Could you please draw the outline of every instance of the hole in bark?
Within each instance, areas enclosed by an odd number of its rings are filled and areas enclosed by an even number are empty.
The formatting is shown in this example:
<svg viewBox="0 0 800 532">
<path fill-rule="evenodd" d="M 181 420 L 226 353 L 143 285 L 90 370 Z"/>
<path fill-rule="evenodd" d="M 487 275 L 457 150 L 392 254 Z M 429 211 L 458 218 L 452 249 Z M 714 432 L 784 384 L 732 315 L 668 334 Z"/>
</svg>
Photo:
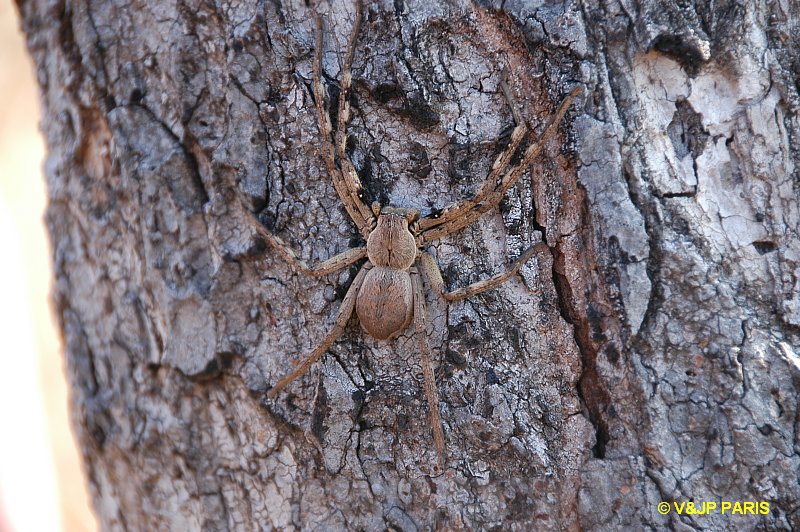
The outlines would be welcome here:
<svg viewBox="0 0 800 532">
<path fill-rule="evenodd" d="M 775 251 L 777 248 L 777 244 L 773 242 L 769 241 L 756 241 L 752 243 L 754 247 L 759 254 L 762 255 Z"/>
<path fill-rule="evenodd" d="M 131 91 L 129 98 L 131 104 L 136 104 L 140 103 L 143 98 L 143 92 L 138 88 L 136 88 Z"/>
<path fill-rule="evenodd" d="M 692 191 L 688 191 L 684 192 L 665 193 L 661 196 L 663 199 L 682 198 L 689 198 L 693 197 L 697 194 Z"/>
<path fill-rule="evenodd" d="M 758 427 L 759 432 L 764 436 L 768 436 L 772 434 L 776 430 L 770 425 L 763 425 L 765 426 Z"/>
<path fill-rule="evenodd" d="M 680 63 L 690 76 L 694 76 L 697 71 L 698 67 L 704 63 L 704 54 L 694 39 L 690 39 L 683 35 L 667 34 L 662 34 L 657 37 L 653 43 L 652 48 L 657 50 L 670 56 Z"/>
</svg>

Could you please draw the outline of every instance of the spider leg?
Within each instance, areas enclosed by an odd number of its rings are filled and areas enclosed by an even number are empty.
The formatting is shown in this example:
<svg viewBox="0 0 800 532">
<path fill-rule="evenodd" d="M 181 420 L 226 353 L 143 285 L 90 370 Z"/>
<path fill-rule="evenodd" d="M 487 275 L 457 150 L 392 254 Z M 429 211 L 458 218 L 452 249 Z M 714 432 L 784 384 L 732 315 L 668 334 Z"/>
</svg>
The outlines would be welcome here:
<svg viewBox="0 0 800 532">
<path fill-rule="evenodd" d="M 327 275 L 340 270 L 350 265 L 367 256 L 367 251 L 366 247 L 354 248 L 349 249 L 310 268 L 306 262 L 298 258 L 292 249 L 287 246 L 280 238 L 273 236 L 274 241 L 273 246 L 289 263 L 294 270 L 306 275 L 318 277 Z"/>
<path fill-rule="evenodd" d="M 351 193 L 351 200 L 364 218 L 370 222 L 374 220 L 372 210 L 361 200 L 363 188 L 355 168 L 346 155 L 347 129 L 350 119 L 350 112 L 349 93 L 352 82 L 352 64 L 362 17 L 362 0 L 355 0 L 355 12 L 351 35 L 349 41 L 344 63 L 342 67 L 342 78 L 340 82 L 340 91 L 338 103 L 337 126 L 335 137 L 335 145 L 338 158 L 344 180 Z"/>
<path fill-rule="evenodd" d="M 446 207 L 435 216 L 427 216 L 420 219 L 417 223 L 418 229 L 424 232 L 434 227 L 451 222 L 479 204 L 485 201 L 495 188 L 501 173 L 506 168 L 528 130 L 527 126 L 521 115 L 518 108 L 504 79 L 502 79 L 500 85 L 504 95 L 512 111 L 515 123 L 508 146 L 496 157 L 489 174 L 473 197 L 452 204 Z M 503 77 L 505 78 L 507 70 L 503 69 Z M 429 242 L 432 238 L 426 238 Z"/>
<path fill-rule="evenodd" d="M 415 334 L 419 345 L 423 375 L 424 391 L 428 405 L 430 422 L 440 467 L 444 468 L 445 458 L 445 441 L 439 411 L 439 398 L 431 358 L 431 353 L 425 329 L 425 311 L 424 294 L 419 276 L 416 269 L 412 268 L 411 275 L 413 289 Z"/>
<path fill-rule="evenodd" d="M 316 13 L 316 48 L 313 69 L 313 87 L 315 104 L 322 141 L 322 157 L 330 175 L 334 186 L 346 210 L 362 235 L 366 239 L 374 224 L 374 217 L 370 209 L 365 205 L 360 196 L 362 188 L 356 172 L 351 163 L 343 155 L 344 149 L 340 150 L 341 171 L 336 164 L 336 149 L 332 140 L 333 132 L 331 120 L 325 106 L 325 92 L 321 81 L 322 73 L 323 29 L 321 17 Z M 355 19 L 343 72 L 342 88 L 340 95 L 338 128 L 342 130 L 343 114 L 349 115 L 349 104 L 343 109 L 342 101 L 347 101 L 347 94 L 351 81 L 350 67 L 361 18 L 361 3 L 357 2 Z M 337 129 L 336 140 L 338 146 L 340 133 Z"/>
<path fill-rule="evenodd" d="M 419 261 L 421 270 L 428 280 L 434 292 L 448 301 L 455 301 L 476 295 L 501 285 L 518 272 L 522 265 L 534 255 L 548 250 L 546 244 L 538 243 L 525 251 L 514 262 L 510 268 L 505 271 L 451 292 L 445 292 L 444 283 L 441 272 L 435 260 L 431 254 L 426 252 L 421 252 Z"/>
<path fill-rule="evenodd" d="M 479 217 L 499 203 L 507 190 L 515 183 L 536 157 L 540 154 L 546 143 L 555 133 L 559 124 L 575 97 L 583 91 L 579 85 L 564 99 L 556 113 L 549 119 L 543 132 L 537 142 L 527 148 L 521 161 L 506 172 L 499 181 L 495 183 L 497 177 L 501 173 L 493 168 L 488 179 L 472 199 L 457 203 L 445 209 L 447 213 L 447 220 L 435 227 L 422 231 L 422 242 L 435 240 L 463 228 L 476 221 Z M 505 152 L 498 157 L 495 165 L 505 156 Z"/>
<path fill-rule="evenodd" d="M 333 343 L 343 332 L 347 323 L 353 312 L 358 292 L 365 276 L 371 265 L 366 263 L 358 273 L 347 292 L 342 302 L 337 316 L 331 329 L 326 335 L 322 341 L 293 371 L 278 382 L 274 387 L 270 389 L 267 395 L 271 398 L 275 398 L 280 391 L 293 380 L 307 372 L 310 367 L 328 350 Z"/>
<path fill-rule="evenodd" d="M 323 276 L 337 271 L 354 263 L 367 256 L 367 251 L 366 247 L 351 248 L 312 267 L 298 257 L 294 251 L 282 239 L 263 228 L 256 218 L 246 211 L 252 220 L 253 226 L 261 237 L 269 243 L 271 247 L 277 251 L 290 265 L 297 272 L 312 276 Z"/>
</svg>

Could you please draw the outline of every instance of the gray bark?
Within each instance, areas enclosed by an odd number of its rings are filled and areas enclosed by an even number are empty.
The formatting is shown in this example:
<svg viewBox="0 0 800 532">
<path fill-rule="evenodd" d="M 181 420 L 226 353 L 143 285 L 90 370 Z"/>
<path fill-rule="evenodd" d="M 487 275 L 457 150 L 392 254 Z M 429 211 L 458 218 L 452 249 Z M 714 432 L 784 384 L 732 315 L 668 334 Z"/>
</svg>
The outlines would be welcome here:
<svg viewBox="0 0 800 532">
<path fill-rule="evenodd" d="M 529 264 L 505 287 L 448 307 L 431 296 L 427 302 L 448 450 L 447 470 L 437 475 L 413 329 L 388 344 L 365 337 L 354 320 L 322 361 L 273 402 L 265 391 L 323 337 L 355 270 L 319 279 L 301 278 L 259 240 L 242 210 L 249 209 L 308 261 L 319 261 L 359 242 L 324 169 L 310 90 L 314 27 L 311 8 L 299 1 L 166 3 L 17 0 L 42 89 L 50 203 L 48 214 L 56 270 L 55 311 L 64 334 L 75 424 L 102 528 L 142 530 L 341 528 L 561 530 L 583 528 L 798 529 L 800 265 L 798 238 L 798 45 L 800 6 L 797 2 L 657 2 L 650 0 L 559 2 L 380 1 L 368 6 L 357 49 L 349 152 L 365 183 L 368 199 L 429 211 L 469 195 L 485 176 L 513 122 L 497 85 L 505 63 L 527 121 L 540 125 L 575 82 L 587 90 L 544 155 L 492 214 L 432 246 L 451 289 L 497 272 L 529 244 L 544 238 L 552 256 Z M 331 100 L 350 26 L 350 2 L 321 5 L 327 29 L 323 64 Z M 660 515 L 658 502 L 767 501 L 767 515 Z"/>
</svg>

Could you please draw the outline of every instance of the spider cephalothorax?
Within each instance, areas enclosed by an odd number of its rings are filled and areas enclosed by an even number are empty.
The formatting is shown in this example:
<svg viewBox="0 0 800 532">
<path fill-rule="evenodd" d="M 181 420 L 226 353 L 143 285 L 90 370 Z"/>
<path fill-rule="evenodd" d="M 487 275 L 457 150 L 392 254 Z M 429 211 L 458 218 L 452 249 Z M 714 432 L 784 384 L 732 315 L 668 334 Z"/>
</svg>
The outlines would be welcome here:
<svg viewBox="0 0 800 532">
<path fill-rule="evenodd" d="M 525 149 L 518 163 L 508 167 L 528 130 L 504 82 L 500 85 L 512 109 L 516 124 L 508 146 L 496 159 L 486 179 L 471 198 L 457 202 L 434 214 L 422 217 L 418 210 L 373 204 L 370 208 L 362 200 L 362 187 L 355 169 L 346 156 L 346 128 L 350 112 L 348 93 L 351 83 L 351 66 L 362 14 L 361 0 L 357 0 L 355 18 L 341 77 L 337 128 L 334 136 L 330 116 L 326 110 L 321 76 L 322 20 L 317 16 L 317 42 L 313 74 L 313 90 L 322 141 L 322 156 L 341 201 L 366 242 L 366 246 L 350 249 L 310 269 L 283 241 L 256 224 L 258 232 L 301 273 L 318 276 L 329 274 L 363 259 L 367 259 L 354 279 L 344 298 L 332 328 L 321 342 L 292 372 L 277 383 L 267 394 L 273 398 L 289 383 L 306 372 L 327 350 L 343 331 L 354 310 L 364 330 L 379 340 L 392 339 L 414 322 L 418 343 L 434 441 L 441 466 L 445 458 L 444 434 L 439 416 L 438 396 L 425 329 L 425 311 L 421 275 L 426 277 L 434 292 L 448 301 L 463 299 L 499 286 L 518 271 L 520 267 L 536 253 L 548 251 L 544 243 L 535 244 L 522 253 L 508 270 L 463 288 L 449 292 L 445 291 L 440 271 L 433 257 L 423 249 L 426 244 L 465 227 L 499 203 L 506 192 L 524 172 L 554 132 L 580 88 L 573 89 L 546 125 L 538 141 Z"/>
</svg>

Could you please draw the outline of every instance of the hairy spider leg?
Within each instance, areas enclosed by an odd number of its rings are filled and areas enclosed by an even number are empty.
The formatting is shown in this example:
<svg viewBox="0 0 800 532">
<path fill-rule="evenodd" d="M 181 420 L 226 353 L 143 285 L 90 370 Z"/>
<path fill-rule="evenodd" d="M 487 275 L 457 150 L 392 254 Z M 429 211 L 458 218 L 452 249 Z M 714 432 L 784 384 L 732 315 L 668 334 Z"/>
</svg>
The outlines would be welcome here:
<svg viewBox="0 0 800 532">
<path fill-rule="evenodd" d="M 357 295 L 365 276 L 372 264 L 368 263 L 362 267 L 349 288 L 342 302 L 337 316 L 331 329 L 320 343 L 293 371 L 278 382 L 268 393 L 268 397 L 275 398 L 280 391 L 291 382 L 305 373 L 330 347 L 334 342 L 344 331 L 347 323 L 351 316 L 355 307 Z"/>
<path fill-rule="evenodd" d="M 347 159 L 340 157 L 342 161 L 347 161 L 346 169 L 340 170 L 336 164 L 336 151 L 333 140 L 333 130 L 331 120 L 326 108 L 325 91 L 321 81 L 322 73 L 323 27 L 321 16 L 317 12 L 316 17 L 316 47 L 313 68 L 313 88 L 315 104 L 322 141 L 321 154 L 336 191 L 346 210 L 361 234 L 366 240 L 375 222 L 374 218 L 370 210 L 363 202 L 360 197 L 361 187 L 357 174 Z M 354 24 L 354 31 L 350 39 L 351 45 L 355 46 L 355 36 L 360 23 L 361 13 L 360 6 L 356 5 L 356 20 Z M 349 65 L 352 61 L 352 52 L 349 51 L 345 77 L 350 78 L 350 70 Z M 339 110 L 339 127 L 341 128 L 342 111 Z M 348 99 L 343 89 L 344 100 Z M 349 107 L 344 111 L 349 114 Z"/>
<path fill-rule="evenodd" d="M 423 385 L 429 412 L 429 417 L 438 458 L 439 466 L 443 469 L 446 457 L 445 441 L 440 417 L 438 392 L 433 368 L 431 360 L 431 352 L 425 328 L 426 314 L 422 285 L 417 269 L 412 267 L 410 271 L 413 289 L 415 335 L 418 342 L 421 357 L 420 361 L 423 374 Z"/>
<path fill-rule="evenodd" d="M 549 119 L 543 132 L 537 142 L 527 148 L 521 161 L 506 172 L 498 183 L 494 183 L 498 174 L 493 167 L 488 179 L 483 184 L 476 195 L 471 199 L 456 203 L 444 209 L 447 220 L 439 225 L 422 231 L 421 236 L 422 243 L 429 242 L 461 229 L 474 222 L 486 212 L 498 204 L 507 190 L 513 185 L 530 165 L 535 157 L 539 155 L 547 141 L 555 134 L 558 125 L 575 97 L 583 91 L 579 85 L 564 99 L 556 113 Z M 497 158 L 496 165 L 511 157 L 512 153 L 507 156 L 508 148 Z M 422 220 L 418 226 L 422 227 Z"/>
<path fill-rule="evenodd" d="M 467 286 L 450 292 L 446 292 L 441 272 L 437 263 L 430 253 L 421 251 L 419 258 L 420 270 L 427 279 L 436 294 L 448 301 L 455 301 L 474 296 L 501 285 L 518 272 L 522 265 L 536 254 L 544 253 L 550 251 L 545 243 L 538 243 L 523 252 L 513 263 L 509 269 L 485 279 L 478 281 Z"/>
<path fill-rule="evenodd" d="M 350 197 L 355 206 L 364 218 L 372 222 L 370 228 L 374 228 L 374 220 L 372 210 L 362 201 L 363 188 L 356 170 L 354 166 L 348 158 L 346 153 L 347 129 L 350 119 L 350 107 L 349 94 L 352 83 L 352 65 L 361 23 L 363 8 L 361 0 L 355 0 L 355 11 L 352 29 L 342 69 L 340 84 L 340 92 L 338 102 L 337 129 L 335 133 L 335 147 L 343 177 L 350 193 Z"/>
<path fill-rule="evenodd" d="M 323 276 L 340 270 L 366 257 L 367 253 L 366 247 L 351 248 L 312 267 L 298 257 L 294 250 L 279 237 L 272 234 L 266 230 L 249 210 L 242 209 L 251 219 L 252 225 L 263 239 L 285 259 L 296 272 L 312 276 Z"/>
<path fill-rule="evenodd" d="M 427 216 L 420 219 L 417 223 L 418 230 L 423 232 L 432 228 L 452 221 L 484 201 L 490 196 L 497 186 L 500 175 L 508 165 L 528 130 L 527 125 L 523 119 L 507 85 L 505 78 L 501 82 L 501 89 L 512 111 L 515 123 L 515 127 L 511 135 L 509 144 L 496 158 L 487 177 L 483 182 L 477 192 L 470 198 L 456 202 L 446 207 L 435 216 Z M 505 68 L 502 76 L 506 75 Z"/>
</svg>

